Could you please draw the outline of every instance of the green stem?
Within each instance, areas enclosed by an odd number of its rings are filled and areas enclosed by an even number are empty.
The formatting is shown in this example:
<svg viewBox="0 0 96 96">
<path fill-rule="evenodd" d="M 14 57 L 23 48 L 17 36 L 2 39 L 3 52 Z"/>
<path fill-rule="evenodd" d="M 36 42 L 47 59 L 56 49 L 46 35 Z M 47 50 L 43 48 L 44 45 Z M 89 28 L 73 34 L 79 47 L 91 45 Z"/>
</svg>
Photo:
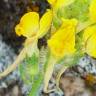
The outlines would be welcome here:
<svg viewBox="0 0 96 96">
<path fill-rule="evenodd" d="M 39 90 L 43 80 L 43 76 L 42 73 L 40 73 L 36 76 L 38 76 L 38 79 L 34 80 L 32 85 L 32 89 L 28 96 L 38 96 L 38 90 Z"/>
</svg>

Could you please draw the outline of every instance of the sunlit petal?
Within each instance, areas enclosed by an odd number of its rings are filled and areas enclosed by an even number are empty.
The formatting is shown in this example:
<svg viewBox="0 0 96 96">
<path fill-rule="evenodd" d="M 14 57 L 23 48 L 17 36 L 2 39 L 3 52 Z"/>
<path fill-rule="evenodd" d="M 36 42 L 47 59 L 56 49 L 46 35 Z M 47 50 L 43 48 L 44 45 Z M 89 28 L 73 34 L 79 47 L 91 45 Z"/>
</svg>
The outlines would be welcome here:
<svg viewBox="0 0 96 96">
<path fill-rule="evenodd" d="M 89 55 L 95 58 L 96 58 L 96 25 L 89 27 L 86 29 L 85 30 L 83 36 L 83 37 L 84 51 Z"/>
<path fill-rule="evenodd" d="M 40 28 L 38 34 L 39 39 L 40 38 L 44 36 L 48 31 L 51 25 L 52 21 L 52 11 L 50 10 L 48 10 L 42 17 L 40 20 Z"/>
<path fill-rule="evenodd" d="M 26 13 L 21 19 L 19 24 L 15 27 L 15 32 L 16 30 L 17 35 L 22 35 L 26 37 L 31 37 L 37 34 L 37 32 L 39 28 L 39 14 L 35 12 L 28 12 L 30 13 Z"/>
<path fill-rule="evenodd" d="M 96 23 L 96 0 L 91 0 L 91 3 L 89 9 L 90 15 L 90 19 L 94 22 L 95 21 Z"/>
<path fill-rule="evenodd" d="M 66 55 L 74 52 L 75 50 L 75 31 L 77 23 L 77 20 L 75 19 L 70 19 L 72 20 L 66 19 L 64 19 L 62 25 L 61 26 L 56 32 L 48 41 L 48 45 L 51 51 L 51 52 L 55 57 L 60 58 L 61 58 Z"/>
</svg>

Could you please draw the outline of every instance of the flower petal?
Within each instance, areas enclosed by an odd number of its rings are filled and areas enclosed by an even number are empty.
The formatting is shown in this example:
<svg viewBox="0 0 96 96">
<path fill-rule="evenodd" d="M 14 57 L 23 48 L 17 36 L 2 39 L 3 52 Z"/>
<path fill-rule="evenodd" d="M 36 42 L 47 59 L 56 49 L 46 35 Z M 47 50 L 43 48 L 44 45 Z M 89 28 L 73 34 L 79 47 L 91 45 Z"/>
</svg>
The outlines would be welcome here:
<svg viewBox="0 0 96 96">
<path fill-rule="evenodd" d="M 55 57 L 60 58 L 61 58 L 66 55 L 73 53 L 75 50 L 74 46 L 75 48 L 75 29 L 77 24 L 77 20 L 75 19 L 67 20 L 69 19 L 64 19 L 62 25 L 61 26 L 56 32 L 48 41 L 48 45 L 51 51 L 51 52 Z"/>
<path fill-rule="evenodd" d="M 89 27 L 86 29 L 85 30 L 83 36 L 83 37 L 84 51 L 89 55 L 95 58 L 96 58 L 96 25 Z"/>
<path fill-rule="evenodd" d="M 17 35 L 22 35 L 26 37 L 31 37 L 37 34 L 39 27 L 39 14 L 35 12 L 28 12 L 30 13 L 26 13 L 21 19 L 19 24 L 15 27 L 15 32 L 16 30 Z"/>
<path fill-rule="evenodd" d="M 92 35 L 92 33 L 93 35 L 95 31 L 96 33 L 96 26 L 90 26 L 92 27 L 87 27 L 84 32 L 83 37 L 83 41 L 86 42 Z"/>
<path fill-rule="evenodd" d="M 54 3 L 58 0 L 47 0 L 49 4 L 54 5 Z"/>
<path fill-rule="evenodd" d="M 90 19 L 94 22 L 95 21 L 96 23 L 96 0 L 92 0 L 89 8 L 90 15 Z"/>
<path fill-rule="evenodd" d="M 56 6 L 56 9 L 58 9 L 62 7 L 67 6 L 74 2 L 76 0 L 69 0 L 71 1 L 67 0 L 57 0 L 56 4 L 55 8 Z"/>
<path fill-rule="evenodd" d="M 42 17 L 40 20 L 40 28 L 38 34 L 39 39 L 40 38 L 44 36 L 48 31 L 51 25 L 52 21 L 52 11 L 50 10 L 48 10 Z"/>
</svg>

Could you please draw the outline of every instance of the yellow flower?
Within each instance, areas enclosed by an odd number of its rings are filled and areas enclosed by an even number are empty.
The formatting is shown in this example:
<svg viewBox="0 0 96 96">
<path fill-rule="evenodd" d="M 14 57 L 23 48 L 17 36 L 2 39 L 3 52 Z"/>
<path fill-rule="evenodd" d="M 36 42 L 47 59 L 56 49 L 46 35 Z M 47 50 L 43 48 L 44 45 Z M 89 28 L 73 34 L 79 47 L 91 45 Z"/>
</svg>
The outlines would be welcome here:
<svg viewBox="0 0 96 96">
<path fill-rule="evenodd" d="M 91 3 L 89 9 L 90 18 L 91 20 L 96 22 L 96 0 L 91 0 Z"/>
<path fill-rule="evenodd" d="M 47 0 L 49 4 L 54 5 L 57 0 Z"/>
<path fill-rule="evenodd" d="M 26 37 L 31 37 L 32 35 L 36 35 L 39 28 L 39 14 L 35 12 L 28 12 L 30 13 L 26 13 L 21 19 L 19 24 L 15 27 L 16 33 L 16 34 L 20 36 L 21 35 L 25 36 Z"/>
<path fill-rule="evenodd" d="M 44 36 L 49 29 L 51 25 L 53 14 L 51 10 L 50 10 L 44 14 L 40 20 L 40 28 L 38 34 L 39 39 L 40 38 Z"/>
<path fill-rule="evenodd" d="M 39 14 L 36 12 L 31 12 L 27 13 L 21 18 L 20 22 L 15 28 L 16 34 L 20 36 L 21 35 L 22 35 L 28 38 L 30 37 L 37 36 L 35 35 L 39 36 L 39 38 L 46 34 L 46 33 L 49 29 L 51 25 L 52 19 L 52 11 L 51 10 L 47 10 L 47 12 L 43 15 L 41 19 L 39 21 Z"/>
<path fill-rule="evenodd" d="M 56 57 L 57 58 L 61 58 L 66 55 L 71 54 L 75 51 L 75 31 L 77 23 L 77 20 L 75 19 L 70 19 L 72 20 L 68 19 L 63 19 L 62 25 L 61 26 L 56 32 L 48 41 L 48 45 L 51 51 L 52 55 Z"/>
<path fill-rule="evenodd" d="M 89 55 L 95 58 L 96 58 L 96 25 L 93 26 L 91 26 L 86 29 L 85 30 L 83 36 L 84 52 L 85 52 Z"/>
<path fill-rule="evenodd" d="M 72 3 L 76 0 L 69 0 L 71 1 L 67 0 L 46 0 L 50 3 L 48 4 L 52 4 L 50 5 L 56 10 L 57 10 Z"/>
</svg>

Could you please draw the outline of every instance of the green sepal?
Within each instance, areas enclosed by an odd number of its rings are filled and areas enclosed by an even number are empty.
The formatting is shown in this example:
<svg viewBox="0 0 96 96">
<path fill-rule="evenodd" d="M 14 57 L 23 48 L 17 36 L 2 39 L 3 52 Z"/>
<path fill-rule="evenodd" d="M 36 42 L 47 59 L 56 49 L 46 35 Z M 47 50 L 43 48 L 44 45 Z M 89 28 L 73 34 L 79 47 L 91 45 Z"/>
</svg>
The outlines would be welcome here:
<svg viewBox="0 0 96 96">
<path fill-rule="evenodd" d="M 24 60 L 23 64 L 20 64 L 19 69 L 21 77 L 26 84 L 27 84 L 31 83 L 35 75 L 36 76 L 39 72 L 39 64 L 37 63 L 39 63 L 38 59 L 39 61 L 38 57 L 39 58 L 34 52 L 33 55 L 30 57 L 26 56 L 25 60 Z"/>
<path fill-rule="evenodd" d="M 34 76 L 34 75 L 38 74 L 39 70 L 39 60 L 38 62 L 39 58 L 35 53 L 33 53 L 32 57 L 26 57 L 27 66 L 27 70 L 29 74 Z"/>
<path fill-rule="evenodd" d="M 61 23 L 61 22 L 58 17 L 54 16 L 53 21 L 53 25 L 55 28 L 59 28 L 59 27 Z"/>
<path fill-rule="evenodd" d="M 58 64 L 62 64 L 60 65 L 70 67 L 77 65 L 80 59 L 80 58 L 84 56 L 84 54 L 85 53 L 81 52 L 81 50 L 76 51 L 73 55 L 67 56 L 66 56 L 59 61 L 58 60 Z"/>
</svg>

